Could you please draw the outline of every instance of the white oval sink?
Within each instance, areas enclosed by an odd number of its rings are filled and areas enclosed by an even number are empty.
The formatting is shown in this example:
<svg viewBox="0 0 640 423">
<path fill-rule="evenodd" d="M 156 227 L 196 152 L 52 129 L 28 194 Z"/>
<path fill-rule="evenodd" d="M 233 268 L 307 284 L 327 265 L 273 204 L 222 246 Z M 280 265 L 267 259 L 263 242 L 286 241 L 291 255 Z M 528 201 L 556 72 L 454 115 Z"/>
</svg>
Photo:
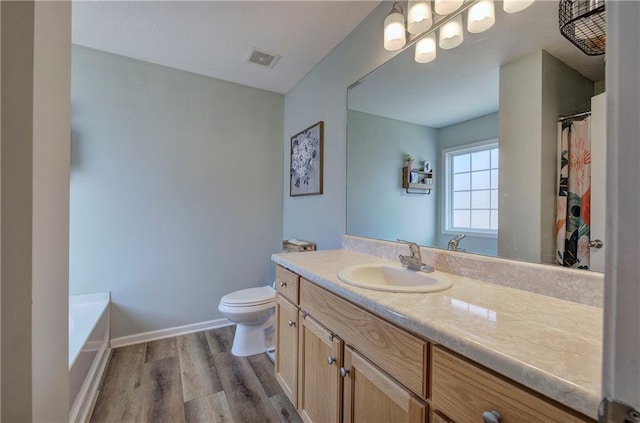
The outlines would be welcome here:
<svg viewBox="0 0 640 423">
<path fill-rule="evenodd" d="M 369 264 L 355 265 L 340 270 L 337 275 L 340 280 L 351 285 L 363 288 L 380 291 L 416 293 L 434 292 L 444 290 L 452 286 L 452 282 L 450 278 L 447 274 L 436 271 L 429 273 L 418 271 L 409 270 L 399 265 L 375 263 Z"/>
</svg>

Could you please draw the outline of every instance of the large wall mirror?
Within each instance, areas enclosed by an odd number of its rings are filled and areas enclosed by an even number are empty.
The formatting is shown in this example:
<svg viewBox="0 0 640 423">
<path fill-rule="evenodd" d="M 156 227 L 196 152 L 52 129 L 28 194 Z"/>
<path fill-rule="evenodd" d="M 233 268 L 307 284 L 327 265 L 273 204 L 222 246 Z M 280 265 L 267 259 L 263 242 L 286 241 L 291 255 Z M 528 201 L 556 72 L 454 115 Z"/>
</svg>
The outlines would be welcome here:
<svg viewBox="0 0 640 423">
<path fill-rule="evenodd" d="M 605 250 L 592 248 L 595 238 L 604 240 L 604 67 L 604 56 L 587 56 L 562 36 L 558 29 L 558 2 L 538 1 L 520 13 L 506 14 L 496 0 L 496 24 L 485 32 L 476 35 L 465 31 L 463 44 L 452 50 L 438 49 L 436 60 L 425 64 L 415 63 L 413 47 L 409 47 L 348 88 L 347 159 L 347 234 L 389 240 L 404 239 L 428 246 L 447 248 L 458 233 L 466 235 L 457 246 L 467 252 L 538 263 L 567 266 L 602 271 Z M 433 190 L 407 190 L 402 187 L 406 153 L 414 156 L 413 168 L 422 169 L 426 163 L 433 171 Z M 558 157 L 567 157 L 562 140 L 572 147 L 572 157 L 582 160 L 567 167 L 571 174 L 567 176 Z M 563 213 L 578 213 L 580 220 L 562 221 Z M 557 201 L 567 180 L 571 180 L 564 201 Z M 558 230 L 564 223 L 566 230 L 558 243 Z M 565 119 L 561 118 L 586 112 L 592 113 Z"/>
</svg>

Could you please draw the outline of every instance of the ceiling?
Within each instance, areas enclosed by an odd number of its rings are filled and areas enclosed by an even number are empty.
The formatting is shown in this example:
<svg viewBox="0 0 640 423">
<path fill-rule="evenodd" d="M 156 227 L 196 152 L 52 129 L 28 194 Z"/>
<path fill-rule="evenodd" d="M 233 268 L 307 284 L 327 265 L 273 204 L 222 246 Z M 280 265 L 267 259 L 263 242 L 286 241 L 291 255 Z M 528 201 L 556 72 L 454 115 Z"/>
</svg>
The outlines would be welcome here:
<svg viewBox="0 0 640 423">
<path fill-rule="evenodd" d="M 507 15 L 496 1 L 496 24 L 482 34 L 471 34 L 465 31 L 463 45 L 451 50 L 438 49 L 436 61 L 426 64 L 418 64 L 413 60 L 414 48 L 410 47 L 362 79 L 360 84 L 350 90 L 348 100 L 349 109 L 355 110 L 435 128 L 439 128 L 498 111 L 499 71 L 501 65 L 543 49 L 593 81 L 604 80 L 604 56 L 591 57 L 584 54 L 561 35 L 558 29 L 558 1 L 536 1 L 532 6 L 518 13 Z"/>
<path fill-rule="evenodd" d="M 207 1 L 200 2 L 174 1 L 75 1 L 72 6 L 72 43 L 149 62 L 284 94 L 293 87 L 367 16 L 380 2 L 376 1 Z M 251 63 L 246 60 L 253 46 L 282 56 L 272 69 Z"/>
</svg>

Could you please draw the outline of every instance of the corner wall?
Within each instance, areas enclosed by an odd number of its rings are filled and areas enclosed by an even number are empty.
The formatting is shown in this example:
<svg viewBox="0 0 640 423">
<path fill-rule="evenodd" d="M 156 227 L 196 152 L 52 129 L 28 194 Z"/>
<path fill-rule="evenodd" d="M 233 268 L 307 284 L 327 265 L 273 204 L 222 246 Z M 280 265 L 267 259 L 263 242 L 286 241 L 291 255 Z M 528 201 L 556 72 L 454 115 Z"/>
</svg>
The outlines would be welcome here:
<svg viewBox="0 0 640 423">
<path fill-rule="evenodd" d="M 1 202 L 2 306 L 1 331 L 2 421 L 11 422 L 48 421 L 63 422 L 69 419 L 68 380 L 68 230 L 70 63 L 71 5 L 67 2 L 4 1 L 0 4 L 2 24 L 2 61 Z"/>
<path fill-rule="evenodd" d="M 395 55 L 382 48 L 381 28 L 391 3 L 382 2 L 368 17 L 316 66 L 291 90 L 285 95 L 284 118 L 284 152 L 282 185 L 285 193 L 283 204 L 283 239 L 296 238 L 316 242 L 319 249 L 340 248 L 342 236 L 346 227 L 346 175 L 347 87 Z M 289 171 L 290 137 L 305 128 L 320 120 L 325 122 L 324 157 L 324 194 L 315 196 L 289 197 Z"/>
<path fill-rule="evenodd" d="M 435 244 L 436 228 L 436 203 L 437 189 L 426 195 L 422 193 L 408 195 L 402 187 L 402 169 L 405 154 L 410 153 L 416 158 L 415 166 L 420 167 L 425 159 L 431 161 L 432 165 L 436 164 L 438 155 L 436 129 L 356 111 L 348 111 L 348 163 L 347 184 L 349 191 L 349 202 L 347 210 L 347 232 L 366 237 L 394 240 L 400 238 L 414 241 L 422 245 L 431 245 Z"/>
<path fill-rule="evenodd" d="M 594 95 L 594 82 L 585 77 L 545 51 L 542 51 L 543 88 L 542 95 L 542 116 L 541 189 L 540 213 L 541 219 L 540 248 L 541 252 L 540 263 L 554 263 L 556 256 L 556 238 L 555 234 L 557 203 L 557 183 L 556 179 L 557 165 L 557 133 L 558 117 L 591 110 L 591 99 Z"/>
<path fill-rule="evenodd" d="M 32 188 L 33 122 L 33 80 L 34 2 L 1 2 L 2 14 L 2 46 L 0 50 L 2 55 L 2 82 L 1 185 L 1 226 L 2 238 L 1 243 L 2 265 L 1 321 L 2 349 L 1 364 L 2 386 L 2 422 L 32 421 L 32 414 L 31 317 L 32 275 L 32 211 L 33 205 Z"/>
<path fill-rule="evenodd" d="M 47 2 L 37 1 L 35 5 L 33 128 L 33 291 L 32 295 L 33 401 L 33 419 L 37 422 L 69 420 L 69 390 L 60 388 L 68 385 L 69 376 L 68 359 L 69 239 L 70 118 L 71 74 L 71 2 Z"/>
<path fill-rule="evenodd" d="M 557 120 L 559 116 L 588 110 L 594 90 L 594 83 L 544 51 L 539 51 L 501 66 L 500 73 L 499 126 L 500 160 L 499 220 L 498 255 L 501 257 L 538 263 L 553 263 L 555 256 L 556 175 L 557 157 Z M 510 236 L 499 236 L 506 233 Z"/>
<path fill-rule="evenodd" d="M 273 283 L 274 267 L 268 257 L 282 248 L 283 95 L 173 69 L 74 45 L 72 52 L 72 120 L 70 287 L 72 294 L 110 291 L 112 295 L 112 338 L 211 320 L 222 317 L 217 308 L 220 298 L 231 291 Z"/>
</svg>

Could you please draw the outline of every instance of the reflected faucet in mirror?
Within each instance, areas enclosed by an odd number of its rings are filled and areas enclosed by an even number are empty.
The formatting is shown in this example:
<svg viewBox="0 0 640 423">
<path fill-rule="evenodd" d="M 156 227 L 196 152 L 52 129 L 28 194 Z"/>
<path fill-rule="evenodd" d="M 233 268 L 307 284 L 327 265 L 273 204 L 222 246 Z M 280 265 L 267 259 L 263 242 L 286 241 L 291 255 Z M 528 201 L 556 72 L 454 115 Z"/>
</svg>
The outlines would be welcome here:
<svg viewBox="0 0 640 423">
<path fill-rule="evenodd" d="M 448 242 L 448 250 L 451 251 L 458 251 L 462 252 L 467 251 L 464 249 L 460 249 L 459 246 L 459 242 L 467 235 L 463 234 L 458 234 Z"/>
<path fill-rule="evenodd" d="M 430 273 L 434 271 L 434 267 L 426 264 L 422 262 L 422 259 L 419 245 L 413 242 L 398 239 L 398 241 L 408 244 L 410 251 L 410 256 L 399 255 L 399 259 L 401 264 L 405 267 L 410 270 L 419 271 Z"/>
</svg>

